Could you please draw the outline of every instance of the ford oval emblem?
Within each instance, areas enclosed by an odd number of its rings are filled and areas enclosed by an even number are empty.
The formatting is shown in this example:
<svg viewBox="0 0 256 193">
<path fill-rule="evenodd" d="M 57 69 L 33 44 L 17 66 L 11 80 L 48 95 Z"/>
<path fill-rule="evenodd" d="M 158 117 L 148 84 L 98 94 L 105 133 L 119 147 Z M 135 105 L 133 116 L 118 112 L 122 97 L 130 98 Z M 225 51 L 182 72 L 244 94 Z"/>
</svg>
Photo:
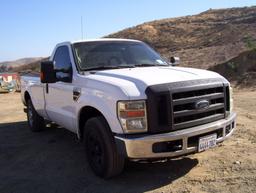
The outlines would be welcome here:
<svg viewBox="0 0 256 193">
<path fill-rule="evenodd" d="M 200 110 L 209 108 L 210 102 L 207 100 L 200 100 L 202 101 L 197 101 L 195 104 L 195 108 L 196 110 Z"/>
</svg>

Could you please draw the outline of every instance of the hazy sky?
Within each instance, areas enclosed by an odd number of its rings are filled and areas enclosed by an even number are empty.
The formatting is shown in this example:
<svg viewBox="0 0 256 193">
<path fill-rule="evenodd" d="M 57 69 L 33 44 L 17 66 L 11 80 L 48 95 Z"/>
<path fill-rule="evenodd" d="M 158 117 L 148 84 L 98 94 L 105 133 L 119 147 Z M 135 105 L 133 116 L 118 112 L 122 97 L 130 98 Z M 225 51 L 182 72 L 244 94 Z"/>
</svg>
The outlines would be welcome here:
<svg viewBox="0 0 256 193">
<path fill-rule="evenodd" d="M 240 7 L 256 5 L 256 0 L 72 0 L 1 0 L 0 5 L 0 61 L 17 59 L 23 57 L 46 56 L 50 55 L 52 50 L 56 43 L 64 41 L 81 39 L 81 15 L 83 18 L 84 34 L 85 38 L 98 38 L 123 29 L 129 27 L 145 22 L 158 19 L 174 17 L 197 14 L 210 8 L 221 8 Z"/>
</svg>

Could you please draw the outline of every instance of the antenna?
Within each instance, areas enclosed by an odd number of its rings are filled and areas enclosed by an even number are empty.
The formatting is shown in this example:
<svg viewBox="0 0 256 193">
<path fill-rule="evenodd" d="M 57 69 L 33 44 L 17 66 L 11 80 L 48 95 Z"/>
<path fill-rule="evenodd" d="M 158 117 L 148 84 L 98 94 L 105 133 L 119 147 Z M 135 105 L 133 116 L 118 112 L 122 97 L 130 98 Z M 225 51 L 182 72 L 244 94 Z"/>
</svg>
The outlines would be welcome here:
<svg viewBox="0 0 256 193">
<path fill-rule="evenodd" d="M 83 31 L 83 17 L 81 15 L 81 37 L 83 41 L 84 32 Z"/>
</svg>

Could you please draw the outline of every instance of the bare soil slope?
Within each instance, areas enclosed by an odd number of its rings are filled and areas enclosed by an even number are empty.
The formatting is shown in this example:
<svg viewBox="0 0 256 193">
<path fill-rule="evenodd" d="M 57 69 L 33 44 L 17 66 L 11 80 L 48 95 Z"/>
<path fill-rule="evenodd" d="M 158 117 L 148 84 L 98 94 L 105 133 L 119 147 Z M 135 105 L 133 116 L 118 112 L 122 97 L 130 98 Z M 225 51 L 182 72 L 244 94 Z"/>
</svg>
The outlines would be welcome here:
<svg viewBox="0 0 256 193">
<path fill-rule="evenodd" d="M 238 122 L 236 131 L 232 137 L 217 147 L 202 153 L 188 156 L 178 159 L 160 163 L 149 163 L 145 164 L 135 163 L 128 163 L 123 174 L 111 180 L 103 180 L 94 176 L 87 163 L 84 151 L 80 143 L 76 139 L 75 135 L 61 128 L 53 127 L 39 133 L 31 133 L 27 127 L 25 114 L 22 111 L 22 107 L 19 94 L 4 94 L 0 95 L 0 104 L 1 108 L 0 115 L 0 192 L 53 193 L 57 192 L 66 193 L 95 193 L 119 192 L 140 193 L 144 192 L 165 193 L 185 193 L 189 192 L 196 193 L 204 192 L 219 193 L 255 193 L 256 186 L 256 91 L 235 91 L 234 95 L 236 107 L 235 109 L 238 113 Z"/>
<path fill-rule="evenodd" d="M 202 68 L 207 69 L 213 66 L 227 61 L 237 56 L 242 52 L 247 50 L 248 41 L 255 42 L 256 38 L 256 7 L 245 7 L 243 8 L 222 9 L 216 10 L 209 10 L 198 15 L 175 18 L 166 19 L 149 22 L 112 34 L 106 37 L 129 38 L 143 40 L 150 44 L 162 54 L 168 57 L 173 55 L 181 57 L 182 65 Z"/>
</svg>

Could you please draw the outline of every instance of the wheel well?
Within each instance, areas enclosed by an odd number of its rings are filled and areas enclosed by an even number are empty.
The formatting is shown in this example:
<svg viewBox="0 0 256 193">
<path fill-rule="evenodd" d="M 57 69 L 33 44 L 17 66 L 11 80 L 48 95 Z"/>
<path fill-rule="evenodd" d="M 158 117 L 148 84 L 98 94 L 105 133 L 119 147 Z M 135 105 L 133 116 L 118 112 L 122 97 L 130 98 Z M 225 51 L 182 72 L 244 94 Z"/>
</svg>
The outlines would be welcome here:
<svg viewBox="0 0 256 193">
<path fill-rule="evenodd" d="M 79 136 L 82 141 L 83 135 L 83 129 L 86 122 L 91 118 L 99 116 L 103 116 L 104 117 L 102 113 L 95 108 L 90 106 L 86 106 L 85 108 L 84 106 L 80 112 L 79 119 Z"/>
<path fill-rule="evenodd" d="M 24 95 L 25 103 L 26 106 L 28 101 L 30 98 L 31 98 L 28 92 L 26 91 Z"/>
</svg>

